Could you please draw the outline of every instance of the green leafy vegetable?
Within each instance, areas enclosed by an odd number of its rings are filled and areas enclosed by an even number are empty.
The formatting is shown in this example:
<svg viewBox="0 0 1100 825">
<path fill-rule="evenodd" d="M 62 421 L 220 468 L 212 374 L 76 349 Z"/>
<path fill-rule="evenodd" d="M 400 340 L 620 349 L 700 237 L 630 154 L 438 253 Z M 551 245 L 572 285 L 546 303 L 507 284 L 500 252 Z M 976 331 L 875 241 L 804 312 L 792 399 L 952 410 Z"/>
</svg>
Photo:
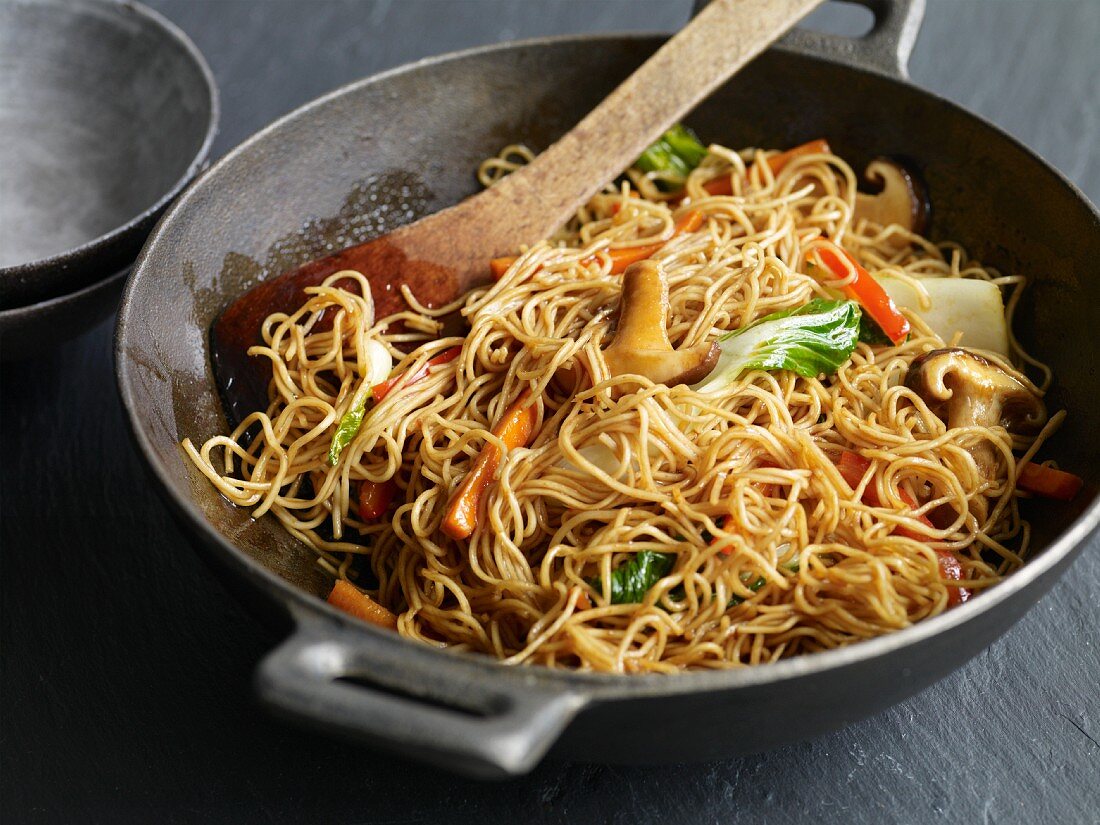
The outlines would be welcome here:
<svg viewBox="0 0 1100 825">
<path fill-rule="evenodd" d="M 682 125 L 676 125 L 669 129 L 638 158 L 635 165 L 644 172 L 660 173 L 661 180 L 670 184 L 682 186 L 688 174 L 699 165 L 707 153 L 707 149 L 690 129 Z"/>
<path fill-rule="evenodd" d="M 676 553 L 662 553 L 650 550 L 641 550 L 630 560 L 612 571 L 610 581 L 610 600 L 612 604 L 625 604 L 642 602 L 646 593 L 656 582 L 670 573 L 676 561 Z M 603 589 L 600 579 L 594 579 L 589 582 L 597 591 Z"/>
<path fill-rule="evenodd" d="M 893 346 L 893 342 L 886 335 L 875 321 L 866 315 L 861 315 L 859 327 L 859 341 L 873 346 Z"/>
<path fill-rule="evenodd" d="M 365 414 L 365 408 L 366 396 L 347 413 L 341 419 L 331 441 L 328 456 L 329 465 L 335 466 L 342 451 L 352 441 L 359 430 Z"/>
<path fill-rule="evenodd" d="M 861 312 L 858 341 L 874 346 L 892 346 L 893 343 L 876 322 L 868 314 Z M 807 273 L 820 279 L 826 271 L 811 262 L 807 262 L 806 267 Z"/>
<path fill-rule="evenodd" d="M 763 576 L 759 576 L 756 580 L 749 584 L 747 584 L 748 589 L 755 593 L 765 586 L 767 582 Z M 742 597 L 733 595 L 727 604 L 727 609 L 739 605 L 746 600 Z M 744 581 L 744 576 L 742 576 L 742 581 Z"/>
<path fill-rule="evenodd" d="M 365 416 L 367 404 L 372 395 L 372 387 L 385 380 L 391 371 L 392 359 L 384 345 L 374 339 L 366 343 L 366 368 L 363 379 L 351 399 L 348 410 L 340 420 L 331 441 L 327 457 L 330 465 L 335 466 L 342 451 L 353 441 L 361 426 Z"/>
<path fill-rule="evenodd" d="M 730 386 L 744 370 L 791 370 L 804 377 L 833 373 L 849 358 L 858 341 L 862 314 L 857 303 L 847 300 L 827 300 L 818 298 L 800 308 L 773 313 L 744 328 L 730 333 L 719 339 L 721 354 L 715 370 L 702 382 L 692 387 L 699 392 L 715 392 Z"/>
<path fill-rule="evenodd" d="M 669 592 L 669 596 L 673 598 L 676 602 L 683 601 L 686 597 L 686 593 L 682 585 L 678 585 Z M 767 582 L 763 576 L 759 576 L 755 581 L 747 585 L 752 592 L 758 592 Z M 744 602 L 744 598 L 734 595 L 730 599 L 727 603 L 727 610 Z M 742 583 L 746 583 L 751 574 L 746 573 L 741 576 Z"/>
</svg>

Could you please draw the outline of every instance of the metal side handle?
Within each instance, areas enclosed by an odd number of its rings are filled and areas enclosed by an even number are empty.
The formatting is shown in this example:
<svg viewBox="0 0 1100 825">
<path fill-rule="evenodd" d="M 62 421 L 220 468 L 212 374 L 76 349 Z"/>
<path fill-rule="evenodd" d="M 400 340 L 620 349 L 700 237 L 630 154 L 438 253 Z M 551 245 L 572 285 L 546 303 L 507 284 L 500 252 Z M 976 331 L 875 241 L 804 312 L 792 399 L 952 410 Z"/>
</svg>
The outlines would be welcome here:
<svg viewBox="0 0 1100 825">
<path fill-rule="evenodd" d="M 844 0 L 866 7 L 873 13 L 875 20 L 871 30 L 863 37 L 853 38 L 796 28 L 780 39 L 779 44 L 786 48 L 809 55 L 833 59 L 858 68 L 867 69 L 903 79 L 908 79 L 908 62 L 924 16 L 925 0 Z M 693 14 L 705 7 L 710 0 L 694 0 Z"/>
<path fill-rule="evenodd" d="M 540 760 L 585 703 L 584 697 L 568 691 L 550 689 L 541 684 L 535 674 L 498 664 L 488 683 L 484 664 L 415 645 L 399 638 L 364 639 L 367 630 L 308 619 L 299 624 L 298 630 L 261 662 L 256 675 L 256 689 L 263 702 L 281 714 L 466 775 L 481 778 L 504 778 L 529 772 Z"/>
</svg>

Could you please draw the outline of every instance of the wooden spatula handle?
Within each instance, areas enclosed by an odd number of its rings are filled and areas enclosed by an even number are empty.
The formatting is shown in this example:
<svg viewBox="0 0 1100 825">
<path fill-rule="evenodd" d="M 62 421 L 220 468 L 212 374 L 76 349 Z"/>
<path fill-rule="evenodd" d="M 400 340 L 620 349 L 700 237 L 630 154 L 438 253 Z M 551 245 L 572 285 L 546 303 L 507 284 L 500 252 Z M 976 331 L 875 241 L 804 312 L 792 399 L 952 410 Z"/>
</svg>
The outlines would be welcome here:
<svg viewBox="0 0 1100 825">
<path fill-rule="evenodd" d="M 526 167 L 497 184 L 484 200 L 500 201 L 498 205 L 482 204 L 497 214 L 510 216 L 481 235 L 481 242 L 496 253 L 509 252 L 519 242 L 529 243 L 547 235 L 571 217 L 578 203 L 585 201 L 642 154 L 645 148 L 719 85 L 789 29 L 822 0 L 714 0 L 576 126 Z"/>
<path fill-rule="evenodd" d="M 257 285 L 227 308 L 212 327 L 211 339 L 213 367 L 230 417 L 236 420 L 264 406 L 271 367 L 246 356 L 264 317 L 275 311 L 290 311 L 304 300 L 304 289 L 343 269 L 356 269 L 368 278 L 379 317 L 405 309 L 400 287 L 409 287 L 418 300 L 432 307 L 447 303 L 488 277 L 488 260 L 549 236 L 603 185 L 631 164 L 649 144 L 724 80 L 770 44 L 821 0 L 715 0 L 574 128 L 530 164 L 474 197 L 375 239 L 348 248 Z"/>
</svg>

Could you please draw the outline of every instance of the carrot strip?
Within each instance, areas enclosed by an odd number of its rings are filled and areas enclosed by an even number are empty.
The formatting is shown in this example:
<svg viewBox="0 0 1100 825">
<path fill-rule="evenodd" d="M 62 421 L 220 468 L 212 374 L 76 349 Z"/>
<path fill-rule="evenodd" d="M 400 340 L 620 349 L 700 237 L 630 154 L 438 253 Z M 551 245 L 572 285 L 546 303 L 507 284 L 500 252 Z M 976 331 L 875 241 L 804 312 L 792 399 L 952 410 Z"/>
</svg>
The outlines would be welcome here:
<svg viewBox="0 0 1100 825">
<path fill-rule="evenodd" d="M 500 280 L 515 261 L 518 260 L 518 256 L 505 256 L 491 259 L 489 263 L 491 275 L 494 280 Z"/>
<path fill-rule="evenodd" d="M 504 273 L 508 272 L 508 267 L 515 263 L 520 259 L 515 255 L 509 255 L 505 257 L 496 257 L 488 262 L 488 270 L 493 276 L 493 281 L 499 281 L 499 279 L 504 277 Z"/>
<path fill-rule="evenodd" d="M 869 459 L 854 452 L 845 450 L 841 454 L 837 462 L 837 467 L 845 481 L 854 489 L 858 487 L 872 463 Z M 962 567 L 957 558 L 948 551 L 934 550 L 942 578 L 957 581 L 962 580 Z M 971 597 L 972 593 L 969 589 L 961 587 L 948 587 L 948 606 L 956 606 Z M 868 484 L 862 498 L 864 503 L 873 507 L 883 507 L 875 484 Z M 927 537 L 900 526 L 893 531 L 898 535 L 920 541 L 926 541 Z M 906 505 L 915 509 L 916 505 L 911 496 L 903 490 L 899 490 L 899 496 Z M 925 515 L 917 517 L 920 522 L 932 528 L 932 523 Z"/>
<path fill-rule="evenodd" d="M 858 302 L 894 344 L 901 344 L 906 338 L 910 329 L 909 322 L 876 280 L 863 267 L 859 265 L 851 254 L 834 243 L 823 241 L 814 246 L 813 252 L 824 267 L 839 279 L 847 278 L 854 269 L 856 278 L 842 288 L 846 296 Z"/>
<path fill-rule="evenodd" d="M 364 521 L 370 521 L 381 517 L 387 510 L 393 498 L 397 488 L 395 482 L 391 479 L 384 482 L 363 481 L 360 486 L 358 498 L 358 511 L 360 518 Z"/>
<path fill-rule="evenodd" d="M 697 231 L 703 224 L 705 216 L 697 210 L 693 210 L 683 215 L 675 222 L 672 237 L 655 243 L 638 246 L 608 249 L 607 253 L 612 261 L 611 274 L 622 274 L 630 264 L 650 257 L 676 236 Z M 499 280 L 517 259 L 516 257 L 503 257 L 490 260 L 490 269 L 494 279 Z M 596 256 L 583 259 L 582 264 L 588 264 L 596 261 Z"/>
<path fill-rule="evenodd" d="M 670 239 L 647 245 L 622 248 L 614 248 L 607 250 L 612 261 L 611 274 L 622 274 L 630 264 L 649 258 L 666 244 Z M 701 227 L 705 216 L 697 210 L 692 210 L 679 218 L 675 224 L 672 238 L 676 237 L 682 234 L 689 234 L 696 231 Z"/>
<path fill-rule="evenodd" d="M 703 188 L 710 196 L 728 196 L 732 194 L 733 190 L 731 176 L 726 175 L 710 180 L 703 184 Z"/>
<path fill-rule="evenodd" d="M 816 139 L 795 147 L 782 153 L 770 157 L 766 160 L 774 176 L 780 173 L 786 165 L 797 157 L 810 154 L 832 153 L 829 145 L 825 139 Z M 703 183 L 703 189 L 711 196 L 730 196 L 733 191 L 731 176 L 727 174 Z"/>
<path fill-rule="evenodd" d="M 335 584 L 327 599 L 328 603 L 340 610 L 352 616 L 367 622 L 383 627 L 396 630 L 397 626 L 397 616 L 386 608 L 359 591 L 356 587 L 345 580 L 339 579 Z"/>
<path fill-rule="evenodd" d="M 461 355 L 462 346 L 456 346 L 446 350 L 442 353 L 426 362 L 416 373 L 406 379 L 407 372 L 372 386 L 371 393 L 376 403 L 381 401 L 400 384 L 400 389 L 409 386 L 423 379 L 432 367 L 448 363 Z"/>
<path fill-rule="evenodd" d="M 624 204 L 624 200 L 619 200 L 612 204 L 610 210 L 613 215 L 617 215 L 621 210 Z M 632 189 L 628 189 L 628 197 L 633 198 L 639 198 L 639 193 Z"/>
<path fill-rule="evenodd" d="M 779 174 L 786 165 L 796 158 L 804 155 L 815 154 L 831 153 L 831 149 L 826 139 L 816 139 L 797 146 L 777 155 L 770 156 L 766 161 L 774 175 Z"/>
<path fill-rule="evenodd" d="M 480 502 L 495 474 L 503 455 L 495 443 L 490 442 L 485 444 L 476 458 L 470 471 L 456 489 L 449 502 L 441 526 L 443 532 L 455 539 L 466 539 L 477 527 L 478 510 Z M 509 449 L 526 446 L 534 435 L 537 416 L 537 405 L 532 402 L 530 388 L 522 392 L 497 423 L 491 432 Z"/>
<path fill-rule="evenodd" d="M 1055 468 L 1029 462 L 1020 471 L 1017 478 L 1017 485 L 1022 489 L 1039 496 L 1064 501 L 1072 500 L 1083 486 L 1083 479 L 1073 474 Z"/>
</svg>

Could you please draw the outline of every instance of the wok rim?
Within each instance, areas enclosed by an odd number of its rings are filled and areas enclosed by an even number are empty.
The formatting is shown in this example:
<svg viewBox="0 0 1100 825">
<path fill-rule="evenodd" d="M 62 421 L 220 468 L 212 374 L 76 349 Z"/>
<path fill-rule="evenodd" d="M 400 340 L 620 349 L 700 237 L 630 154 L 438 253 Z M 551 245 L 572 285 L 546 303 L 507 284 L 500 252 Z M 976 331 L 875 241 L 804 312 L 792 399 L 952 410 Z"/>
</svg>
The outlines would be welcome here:
<svg viewBox="0 0 1100 825">
<path fill-rule="evenodd" d="M 217 134 L 220 120 L 220 98 L 217 84 L 205 57 L 184 31 L 157 11 L 135 0 L 72 0 L 67 4 L 49 0 L 38 0 L 43 5 L 56 5 L 72 14 L 82 7 L 105 11 L 116 17 L 132 14 L 151 24 L 166 41 L 173 41 L 180 46 L 190 62 L 197 68 L 199 77 L 206 90 L 209 102 L 206 127 L 202 141 L 184 171 L 154 203 L 118 226 L 70 249 L 45 257 L 0 268 L 0 283 L 41 274 L 61 268 L 92 261 L 96 254 L 130 236 L 136 236 L 147 224 L 164 216 L 168 208 L 197 177 L 207 162 Z M 30 303 L 39 303 L 60 296 L 50 295 Z"/>
<path fill-rule="evenodd" d="M 999 584 L 964 604 L 896 631 L 830 650 L 757 665 L 666 674 L 623 674 L 557 669 L 536 665 L 508 666 L 490 655 L 434 648 L 355 620 L 282 578 L 224 537 L 206 519 L 190 498 L 177 494 L 148 435 L 138 425 L 138 414 L 126 350 L 134 290 L 139 280 L 157 275 L 145 273 L 147 259 L 176 215 L 186 209 L 202 188 L 245 153 L 293 120 L 307 116 L 333 100 L 395 76 L 465 58 L 511 50 L 573 42 L 614 42 L 668 39 L 668 32 L 612 32 L 542 37 L 485 45 L 423 58 L 347 83 L 294 109 L 247 138 L 200 175 L 158 221 L 139 254 L 121 300 L 115 334 L 116 382 L 131 433 L 164 498 L 190 529 L 192 542 L 196 538 L 288 614 L 294 626 L 283 642 L 325 626 L 339 628 L 328 633 L 336 643 L 354 644 L 369 653 L 370 647 L 400 645 L 409 656 L 430 657 L 439 668 L 460 667 L 482 671 L 490 681 L 514 679 L 535 680 L 542 689 L 576 694 L 595 701 L 730 691 L 778 683 L 837 670 L 879 658 L 957 629 L 1025 590 L 1063 561 L 1071 559 L 1100 524 L 1100 494 L 1039 554 Z M 862 67 L 779 43 L 771 49 L 841 69 L 890 81 L 907 91 L 927 96 L 947 109 L 949 116 L 967 118 L 1012 144 L 1085 205 L 1100 233 L 1100 211 L 1074 183 L 1030 148 L 978 114 L 902 78 L 874 68 Z M 1001 637 L 1011 622 L 989 642 Z"/>
</svg>

